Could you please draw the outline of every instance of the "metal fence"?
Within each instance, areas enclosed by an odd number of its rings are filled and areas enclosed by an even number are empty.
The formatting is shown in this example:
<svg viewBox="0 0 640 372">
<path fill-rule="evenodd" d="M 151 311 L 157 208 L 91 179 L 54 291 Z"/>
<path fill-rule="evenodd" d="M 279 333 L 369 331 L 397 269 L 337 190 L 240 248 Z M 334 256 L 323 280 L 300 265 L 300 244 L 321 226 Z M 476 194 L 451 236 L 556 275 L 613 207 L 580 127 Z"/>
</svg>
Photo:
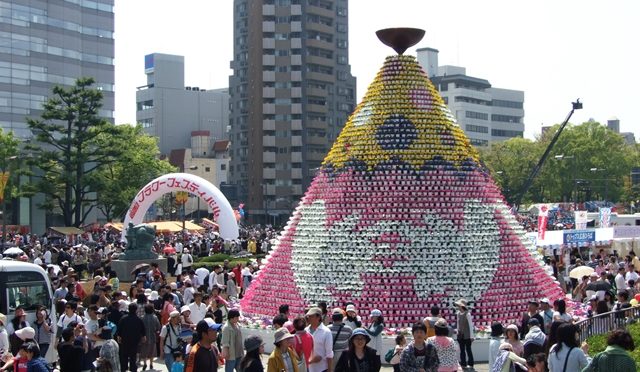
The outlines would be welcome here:
<svg viewBox="0 0 640 372">
<path fill-rule="evenodd" d="M 580 342 L 584 341 L 588 338 L 594 335 L 605 334 L 618 328 L 623 328 L 632 323 L 640 319 L 640 306 L 633 307 L 618 311 L 613 311 L 601 314 L 595 315 L 586 319 L 576 323 L 580 330 Z"/>
</svg>

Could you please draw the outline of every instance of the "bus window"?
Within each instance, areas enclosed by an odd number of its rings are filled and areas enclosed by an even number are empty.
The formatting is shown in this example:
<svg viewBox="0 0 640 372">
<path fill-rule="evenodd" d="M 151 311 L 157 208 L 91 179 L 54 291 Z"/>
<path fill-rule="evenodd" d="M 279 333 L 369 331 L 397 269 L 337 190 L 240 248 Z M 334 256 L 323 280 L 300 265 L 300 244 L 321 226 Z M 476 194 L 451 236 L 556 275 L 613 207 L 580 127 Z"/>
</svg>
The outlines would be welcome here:
<svg viewBox="0 0 640 372">
<path fill-rule="evenodd" d="M 17 307 L 20 306 L 28 311 L 35 311 L 40 304 L 50 308 L 50 300 L 48 290 L 45 283 L 39 282 L 31 282 L 29 283 L 7 283 L 6 286 L 9 312 L 14 312 Z"/>
</svg>

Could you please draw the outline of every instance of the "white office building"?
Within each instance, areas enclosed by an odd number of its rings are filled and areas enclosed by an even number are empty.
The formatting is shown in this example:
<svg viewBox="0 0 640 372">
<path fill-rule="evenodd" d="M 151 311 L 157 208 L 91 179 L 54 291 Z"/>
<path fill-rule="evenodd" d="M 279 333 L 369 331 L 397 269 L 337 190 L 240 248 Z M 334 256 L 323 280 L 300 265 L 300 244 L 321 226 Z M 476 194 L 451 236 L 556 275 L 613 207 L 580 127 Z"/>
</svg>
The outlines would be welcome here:
<svg viewBox="0 0 640 372">
<path fill-rule="evenodd" d="M 475 146 L 487 146 L 492 142 L 505 140 L 515 137 L 523 137 L 524 127 L 523 119 L 524 115 L 523 105 L 524 101 L 524 92 L 522 91 L 492 87 L 488 80 L 474 77 L 468 76 L 464 67 L 446 65 L 438 66 L 438 50 L 431 48 L 422 48 L 417 50 L 418 60 L 421 65 L 448 105 L 460 126 Z"/>
</svg>

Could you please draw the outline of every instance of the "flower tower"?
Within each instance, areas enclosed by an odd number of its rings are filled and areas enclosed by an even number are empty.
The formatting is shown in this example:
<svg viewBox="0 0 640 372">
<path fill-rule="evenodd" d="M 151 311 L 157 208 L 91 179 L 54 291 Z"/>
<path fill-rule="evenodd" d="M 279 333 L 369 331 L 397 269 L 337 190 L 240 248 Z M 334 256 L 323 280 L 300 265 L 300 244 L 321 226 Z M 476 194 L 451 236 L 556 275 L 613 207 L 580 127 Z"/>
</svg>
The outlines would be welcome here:
<svg viewBox="0 0 640 372">
<path fill-rule="evenodd" d="M 331 306 L 340 306 L 353 301 L 363 318 L 374 307 L 383 312 L 387 326 L 396 327 L 406 326 L 428 315 L 431 306 L 437 305 L 444 309 L 444 316 L 452 320 L 452 305 L 458 299 L 468 300 L 476 325 L 488 325 L 493 321 L 510 322 L 519 319 L 529 300 L 547 297 L 553 299 L 564 297 L 561 289 L 543 268 L 541 259 L 517 222 L 496 185 L 481 163 L 478 155 L 435 88 L 413 56 L 403 56 L 402 52 L 419 41 L 424 31 L 412 29 L 379 30 L 379 38 L 400 53 L 386 59 L 363 99 L 348 120 L 311 184 L 280 236 L 278 242 L 241 302 L 243 313 L 250 316 L 275 316 L 281 303 L 289 304 L 293 314 L 301 314 L 307 307 L 324 300 Z"/>
</svg>

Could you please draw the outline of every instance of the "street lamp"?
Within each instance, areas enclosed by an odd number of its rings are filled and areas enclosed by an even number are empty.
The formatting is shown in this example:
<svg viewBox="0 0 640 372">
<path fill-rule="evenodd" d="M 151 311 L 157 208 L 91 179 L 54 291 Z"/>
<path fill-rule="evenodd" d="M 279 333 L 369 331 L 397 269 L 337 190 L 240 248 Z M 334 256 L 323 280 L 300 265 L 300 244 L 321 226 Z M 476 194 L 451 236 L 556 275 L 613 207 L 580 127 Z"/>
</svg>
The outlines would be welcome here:
<svg viewBox="0 0 640 372">
<path fill-rule="evenodd" d="M 577 200 L 577 193 L 575 190 L 577 182 L 576 183 L 576 178 L 575 171 L 576 173 L 575 161 L 575 157 L 572 155 L 568 155 L 560 154 L 554 156 L 554 159 L 560 161 L 566 160 L 570 160 L 573 162 L 572 173 L 572 178 L 571 191 L 569 197 L 570 200 L 572 195 L 573 196 L 574 204 L 574 210 L 576 210 Z"/>
</svg>

